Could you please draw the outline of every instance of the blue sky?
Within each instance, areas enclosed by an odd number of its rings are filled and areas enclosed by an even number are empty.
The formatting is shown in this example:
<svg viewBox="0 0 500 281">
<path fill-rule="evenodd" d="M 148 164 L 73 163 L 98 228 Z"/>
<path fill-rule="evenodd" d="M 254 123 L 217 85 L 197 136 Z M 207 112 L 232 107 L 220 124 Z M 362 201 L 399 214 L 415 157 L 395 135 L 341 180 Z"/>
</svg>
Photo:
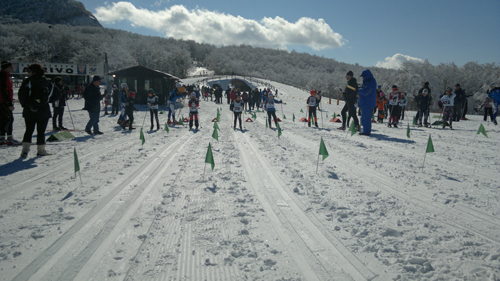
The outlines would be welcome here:
<svg viewBox="0 0 500 281">
<path fill-rule="evenodd" d="M 455 62 L 459 66 L 471 61 L 481 63 L 500 63 L 500 33 L 499 0 L 427 0 L 413 1 L 395 0 L 373 1 L 364 0 L 342 1 L 304 1 L 300 2 L 279 0 L 230 1 L 226 0 L 185 1 L 173 0 L 134 0 L 122 1 L 82 0 L 85 7 L 97 17 L 103 26 L 148 35 L 189 39 L 217 45 L 246 44 L 255 46 L 295 50 L 335 59 L 339 61 L 366 66 L 379 66 L 395 68 L 404 60 L 420 61 L 427 59 L 432 64 Z"/>
</svg>

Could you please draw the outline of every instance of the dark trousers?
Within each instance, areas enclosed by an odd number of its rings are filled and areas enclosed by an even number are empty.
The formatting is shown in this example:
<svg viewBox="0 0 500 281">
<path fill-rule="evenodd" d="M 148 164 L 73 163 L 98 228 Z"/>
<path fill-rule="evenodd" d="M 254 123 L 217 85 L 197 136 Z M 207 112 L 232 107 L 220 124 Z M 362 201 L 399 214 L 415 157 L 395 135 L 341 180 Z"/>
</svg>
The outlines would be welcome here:
<svg viewBox="0 0 500 281">
<path fill-rule="evenodd" d="M 119 107 L 119 103 L 117 102 L 113 102 L 112 107 L 112 114 L 118 114 L 120 110 Z"/>
<path fill-rule="evenodd" d="M 242 128 L 242 120 L 241 118 L 242 112 L 234 112 L 234 124 L 233 128 L 236 129 L 237 120 L 239 120 L 240 131 Z"/>
<path fill-rule="evenodd" d="M 90 131 L 93 127 L 94 133 L 99 131 L 99 124 L 98 126 L 99 120 L 99 116 L 100 112 L 95 112 L 89 111 L 89 117 L 90 119 L 87 124 L 85 129 L 86 131 Z"/>
<path fill-rule="evenodd" d="M 52 119 L 53 123 L 53 127 L 58 127 L 56 121 L 58 121 L 59 127 L 62 127 L 63 125 L 63 121 L 64 107 L 62 106 L 60 107 L 54 107 L 53 110 L 54 113 Z"/>
<path fill-rule="evenodd" d="M 194 124 L 197 129 L 199 126 L 198 116 L 198 112 L 190 112 L 189 127 L 190 128 L 194 127 L 193 126 L 193 121 L 194 119 Z"/>
<path fill-rule="evenodd" d="M 153 118 L 154 116 L 157 124 L 157 129 L 159 129 L 159 124 L 158 109 L 150 109 L 150 113 L 151 127 L 152 128 L 154 127 Z"/>
<path fill-rule="evenodd" d="M 354 103 L 352 103 L 345 101 L 345 104 L 341 112 L 342 120 L 342 126 L 345 127 L 346 125 L 347 118 L 346 117 L 346 113 L 349 112 L 349 116 L 350 118 L 352 117 L 354 121 L 355 126 L 359 126 L 359 120 L 357 116 L 356 115 L 356 111 L 354 105 Z"/>
<path fill-rule="evenodd" d="M 133 126 L 132 127 L 134 120 L 133 107 L 132 109 L 128 109 L 128 108 L 124 111 L 126 111 L 126 115 L 128 116 L 129 122 L 129 128 L 132 128 Z"/>
<path fill-rule="evenodd" d="M 460 120 L 462 116 L 462 110 L 463 104 L 461 103 L 455 103 L 454 106 L 454 110 L 453 108 L 454 113 L 453 117 L 453 121 L 460 121 Z"/>
<path fill-rule="evenodd" d="M 267 111 L 268 117 L 268 123 L 270 127 L 272 127 L 271 124 L 272 118 L 274 118 L 276 127 L 278 126 L 278 120 L 277 122 L 276 112 L 274 111 Z"/>
<path fill-rule="evenodd" d="M 45 144 L 45 131 L 47 127 L 49 119 L 50 118 L 37 118 L 27 117 L 29 118 L 25 118 L 26 130 L 23 139 L 22 143 L 23 142 L 31 143 L 33 133 L 34 133 L 35 127 L 36 125 L 37 131 L 37 140 L 36 144 L 39 145 Z"/>
<path fill-rule="evenodd" d="M 487 116 L 490 116 L 490 121 L 493 121 L 494 119 L 493 113 L 493 109 L 492 107 L 486 108 L 485 106 L 484 111 L 484 121 L 487 121 Z"/>
<path fill-rule="evenodd" d="M 6 135 L 11 136 L 13 131 L 13 127 L 12 125 L 14 120 L 13 113 L 10 109 L 3 104 L 1 104 L 0 107 L 0 137 L 4 137 Z"/>
</svg>

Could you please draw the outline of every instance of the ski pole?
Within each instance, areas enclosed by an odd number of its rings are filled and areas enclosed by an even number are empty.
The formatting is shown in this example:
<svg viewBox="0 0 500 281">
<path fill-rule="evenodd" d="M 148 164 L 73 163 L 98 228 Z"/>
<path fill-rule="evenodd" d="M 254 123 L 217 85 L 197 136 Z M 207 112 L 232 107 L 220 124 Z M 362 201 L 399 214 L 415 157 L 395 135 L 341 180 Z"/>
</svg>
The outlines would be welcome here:
<svg viewBox="0 0 500 281">
<path fill-rule="evenodd" d="M 146 112 L 144 118 L 141 128 L 143 128 L 146 118 L 148 114 L 148 112 Z"/>
<path fill-rule="evenodd" d="M 70 108 L 68 102 L 68 100 L 66 100 L 66 102 L 68 106 L 68 110 L 70 117 L 73 127 L 74 130 L 76 130 L 73 120 Z"/>
</svg>

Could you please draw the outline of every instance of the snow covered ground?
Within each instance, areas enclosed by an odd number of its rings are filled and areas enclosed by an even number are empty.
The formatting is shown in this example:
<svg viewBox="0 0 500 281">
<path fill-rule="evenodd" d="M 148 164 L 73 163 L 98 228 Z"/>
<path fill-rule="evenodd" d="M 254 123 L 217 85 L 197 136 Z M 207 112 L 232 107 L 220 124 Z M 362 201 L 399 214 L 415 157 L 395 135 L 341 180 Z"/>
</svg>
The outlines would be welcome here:
<svg viewBox="0 0 500 281">
<path fill-rule="evenodd" d="M 264 113 L 257 113 L 257 120 L 245 123 L 245 132 L 233 131 L 229 106 L 200 101 L 201 130 L 195 133 L 182 126 L 170 127 L 169 131 L 147 132 L 150 122 L 144 107 L 135 115 L 138 128 L 145 118 L 145 143 L 141 146 L 140 130 L 124 131 L 116 125 L 117 116 L 101 116 L 100 127 L 105 134 L 93 137 L 77 130 L 73 140 L 47 144 L 51 157 L 36 157 L 36 146 L 25 160 L 19 158 L 21 147 L 0 147 L 0 279 L 5 280 L 500 280 L 500 136 L 498 128 L 476 115 L 469 115 L 470 120 L 454 123 L 454 131 L 412 127 L 410 140 L 405 136 L 408 120 L 415 112 L 407 112 L 402 128 L 389 128 L 382 124 L 373 124 L 372 136 L 349 135 L 336 129 L 340 124 L 328 122 L 334 112 L 339 113 L 342 105 L 323 103 L 319 129 L 309 128 L 299 121 L 304 115 L 306 92 L 277 83 L 265 81 L 278 88 L 286 105 L 278 106 L 278 115 L 281 119 L 282 136 L 278 140 L 276 129 L 266 129 Z M 73 99 L 69 103 L 76 129 L 82 130 L 88 120 L 87 112 L 82 111 L 83 100 Z M 18 103 L 15 112 L 14 137 L 20 141 L 25 128 Z M 212 119 L 216 117 L 217 107 L 221 110 L 219 141 L 214 140 Z M 330 155 L 316 168 L 321 137 Z M 209 142 L 212 146 L 215 165 L 213 172 L 204 162 Z M 74 172 L 73 151 L 77 149 L 83 185 Z M 422 165 L 430 133 L 436 152 L 427 154 L 424 169 Z M 474 139 L 481 122 L 485 125 L 489 138 L 479 135 Z M 66 109 L 64 126 L 73 128 Z M 60 199 L 76 188 L 75 194 L 64 202 Z M 159 115 L 163 127 L 167 115 Z"/>
</svg>

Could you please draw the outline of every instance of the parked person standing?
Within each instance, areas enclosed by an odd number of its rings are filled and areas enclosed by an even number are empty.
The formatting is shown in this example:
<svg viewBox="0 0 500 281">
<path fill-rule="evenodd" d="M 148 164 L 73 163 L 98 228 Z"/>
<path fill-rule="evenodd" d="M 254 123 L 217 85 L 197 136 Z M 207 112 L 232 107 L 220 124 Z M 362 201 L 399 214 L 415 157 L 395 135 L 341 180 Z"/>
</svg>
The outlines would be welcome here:
<svg viewBox="0 0 500 281">
<path fill-rule="evenodd" d="M 108 106 L 111 102 L 111 93 L 106 89 L 105 88 L 104 95 L 104 100 L 105 104 L 104 107 L 105 111 L 104 115 L 109 115 L 108 110 Z"/>
<path fill-rule="evenodd" d="M 129 130 L 131 130 L 136 129 L 133 127 L 134 119 L 134 111 L 138 111 L 138 109 L 134 107 L 135 103 L 136 93 L 128 89 L 128 93 L 127 102 L 125 107 L 125 111 L 129 120 Z M 125 129 L 125 125 L 123 125 L 122 128 Z"/>
<path fill-rule="evenodd" d="M 276 114 L 276 109 L 275 104 L 283 103 L 282 102 L 282 100 L 278 100 L 274 99 L 274 96 L 271 91 L 268 96 L 268 98 L 264 106 L 264 110 L 268 111 L 267 112 L 268 118 L 268 123 L 270 128 L 272 128 L 271 122 L 272 120 L 272 118 L 274 118 L 276 127 L 278 127 L 278 120 Z"/>
<path fill-rule="evenodd" d="M 346 128 L 347 117 L 346 114 L 348 111 L 350 119 L 351 117 L 354 121 L 354 124 L 356 128 L 356 131 L 360 131 L 359 120 L 356 114 L 355 104 L 356 104 L 358 93 L 358 87 L 357 80 L 352 76 L 354 75 L 352 71 L 348 71 L 346 75 L 347 85 L 345 89 L 341 94 L 343 95 L 345 104 L 341 112 L 342 122 L 342 126 L 337 129 L 341 130 L 345 130 Z"/>
<path fill-rule="evenodd" d="M 168 98 L 168 103 L 167 105 L 169 110 L 167 123 L 170 124 L 178 124 L 177 120 L 175 118 L 176 104 L 177 100 L 182 98 L 184 90 L 184 88 L 180 85 L 182 84 L 177 83 L 176 87 L 171 93 Z M 171 121 L 171 117 L 173 118 Z"/>
<path fill-rule="evenodd" d="M 14 108 L 13 101 L 13 87 L 12 82 L 10 79 L 10 74 L 13 69 L 12 64 L 8 61 L 1 61 L 0 82 L 0 145 L 21 145 L 21 143 L 13 138 L 13 125 L 14 117 L 13 112 Z"/>
<path fill-rule="evenodd" d="M 493 121 L 495 120 L 493 114 L 493 105 L 492 107 L 493 102 L 493 98 L 486 96 L 484 103 L 483 102 L 482 107 L 484 107 L 484 119 L 483 119 L 486 123 L 487 119 L 487 116 L 490 116 L 490 121 L 494 122 Z"/>
<path fill-rule="evenodd" d="M 156 121 L 158 131 L 160 128 L 159 122 L 158 111 L 159 97 L 155 95 L 154 91 L 155 90 L 151 89 L 148 92 L 147 104 L 148 104 L 150 111 L 151 128 L 149 129 L 152 131 L 154 127 L 153 118 L 154 117 Z"/>
<path fill-rule="evenodd" d="M 229 86 L 228 86 L 225 92 L 225 95 L 227 99 L 227 104 L 230 104 L 231 99 L 230 98 L 231 90 Z"/>
<path fill-rule="evenodd" d="M 428 89 L 423 89 L 422 93 L 416 97 L 417 107 L 419 113 L 418 124 L 419 127 L 426 126 L 424 127 L 429 127 L 428 120 L 427 122 L 428 119 L 430 108 L 432 104 L 432 98 L 428 93 Z M 423 120 L 423 126 L 422 123 L 422 118 Z"/>
<path fill-rule="evenodd" d="M 100 91 L 101 77 L 97 76 L 94 76 L 92 82 L 85 88 L 84 93 L 85 105 L 84 110 L 87 110 L 89 115 L 90 120 L 88 122 L 85 129 L 85 132 L 90 135 L 98 135 L 103 134 L 99 129 L 100 101 L 104 98 L 104 93 L 102 96 Z M 93 133 L 91 130 L 93 127 Z"/>
<path fill-rule="evenodd" d="M 376 105 L 376 109 L 378 109 L 378 116 L 377 123 L 383 123 L 384 115 L 384 108 L 387 101 L 387 100 L 384 93 L 381 89 L 381 87 L 379 84 L 376 95 L 377 97 Z"/>
<path fill-rule="evenodd" d="M 358 89 L 359 96 L 359 100 L 358 104 L 361 109 L 361 121 L 363 130 L 359 135 L 365 135 L 369 136 L 371 133 L 371 129 L 372 125 L 371 121 L 372 109 L 376 104 L 376 93 L 377 83 L 370 70 L 367 69 L 362 72 L 361 77 L 363 78 L 363 82 L 362 87 Z"/>
<path fill-rule="evenodd" d="M 427 89 L 427 95 L 432 98 L 431 91 L 431 90 L 429 86 L 429 82 L 425 82 L 423 87 L 420 89 L 419 90 L 416 98 L 417 100 L 419 96 L 421 96 L 424 89 Z M 417 110 L 416 117 L 415 115 L 416 120 L 418 120 L 420 116 L 420 114 Z"/>
<path fill-rule="evenodd" d="M 489 97 L 493 99 L 493 122 L 496 126 L 498 124 L 496 118 L 498 114 L 498 108 L 500 104 L 500 87 L 497 87 L 495 83 L 491 83 L 490 86 L 490 91 L 488 95 Z"/>
<path fill-rule="evenodd" d="M 58 92 L 54 92 L 54 85 L 44 76 L 45 72 L 44 68 L 39 64 L 33 64 L 28 67 L 28 78 L 24 80 L 19 90 L 19 100 L 23 109 L 23 116 L 25 120 L 26 128 L 23 139 L 21 157 L 27 157 L 31 144 L 32 136 L 36 126 L 37 129 L 37 156 L 41 156 L 52 155 L 45 150 L 45 132 L 48 122 L 51 117 L 51 113 L 49 103 L 59 99 Z"/>
<path fill-rule="evenodd" d="M 53 130 L 57 131 L 64 130 L 69 130 L 63 126 L 63 117 L 66 104 L 67 96 L 66 92 L 63 89 L 63 82 L 62 77 L 58 76 L 54 78 L 54 91 L 60 93 L 56 95 L 62 97 L 58 100 L 56 100 L 52 103 L 54 112 L 52 119 L 53 123 Z M 58 127 L 57 125 L 57 121 L 59 125 Z"/>
</svg>

